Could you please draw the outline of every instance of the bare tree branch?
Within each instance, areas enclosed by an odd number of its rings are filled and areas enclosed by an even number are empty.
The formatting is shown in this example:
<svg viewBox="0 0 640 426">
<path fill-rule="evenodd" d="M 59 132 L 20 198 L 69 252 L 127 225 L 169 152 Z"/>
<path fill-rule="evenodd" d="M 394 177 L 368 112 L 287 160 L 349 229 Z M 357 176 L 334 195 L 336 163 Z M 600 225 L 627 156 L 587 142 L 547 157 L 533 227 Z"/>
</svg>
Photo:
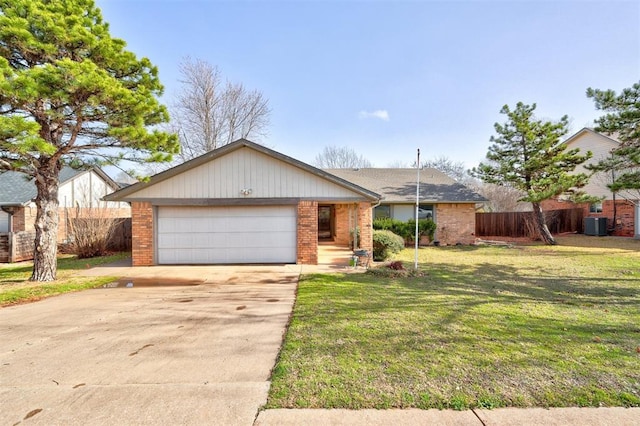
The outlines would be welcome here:
<svg viewBox="0 0 640 426">
<path fill-rule="evenodd" d="M 242 84 L 227 82 L 223 84 L 221 74 L 218 68 L 200 59 L 185 58 L 180 65 L 182 89 L 171 108 L 172 121 L 170 130 L 178 134 L 182 148 L 179 157 L 183 162 L 203 154 L 241 138 L 245 138 L 257 142 L 266 135 L 269 124 L 270 109 L 267 100 L 262 93 L 256 90 L 249 91 Z"/>
<path fill-rule="evenodd" d="M 368 168 L 372 167 L 372 163 L 361 155 L 358 155 L 353 149 L 346 147 L 327 146 L 321 153 L 317 155 L 314 161 L 314 166 L 321 168 Z"/>
</svg>

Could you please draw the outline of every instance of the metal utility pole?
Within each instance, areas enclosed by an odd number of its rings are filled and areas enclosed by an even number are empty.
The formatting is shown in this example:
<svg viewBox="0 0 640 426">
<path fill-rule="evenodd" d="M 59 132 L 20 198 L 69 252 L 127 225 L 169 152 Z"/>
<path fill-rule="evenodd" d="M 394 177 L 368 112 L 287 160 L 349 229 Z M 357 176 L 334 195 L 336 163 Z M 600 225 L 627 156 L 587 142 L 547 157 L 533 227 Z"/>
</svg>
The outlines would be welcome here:
<svg viewBox="0 0 640 426">
<path fill-rule="evenodd" d="M 416 271 L 418 268 L 418 259 L 419 237 L 419 223 L 418 225 L 419 217 L 419 198 L 420 176 L 420 151 L 418 148 L 417 153 L 417 163 L 416 161 L 417 169 L 417 173 L 416 196 L 415 221 L 415 252 L 414 267 Z"/>
</svg>

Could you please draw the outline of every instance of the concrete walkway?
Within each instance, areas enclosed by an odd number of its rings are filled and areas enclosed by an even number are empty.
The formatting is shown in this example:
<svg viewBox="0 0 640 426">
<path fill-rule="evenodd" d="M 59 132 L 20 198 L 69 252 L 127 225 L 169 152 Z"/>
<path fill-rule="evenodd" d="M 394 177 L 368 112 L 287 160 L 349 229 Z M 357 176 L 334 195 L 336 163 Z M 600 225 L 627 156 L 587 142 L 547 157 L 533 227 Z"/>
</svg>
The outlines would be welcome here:
<svg viewBox="0 0 640 426">
<path fill-rule="evenodd" d="M 319 410 L 305 409 L 289 410 L 285 409 L 267 410 L 260 413 L 254 426 L 285 426 L 342 425 L 356 426 L 391 425 L 498 426 L 520 426 L 524 425 L 537 426 L 636 426 L 640 424 L 640 408 L 553 408 L 549 409 L 537 408 L 528 409 L 506 408 L 505 409 L 456 411 L 450 410 L 421 410 L 413 409 L 401 410 L 397 409 L 387 410 L 347 410 L 337 409 Z"/>
</svg>

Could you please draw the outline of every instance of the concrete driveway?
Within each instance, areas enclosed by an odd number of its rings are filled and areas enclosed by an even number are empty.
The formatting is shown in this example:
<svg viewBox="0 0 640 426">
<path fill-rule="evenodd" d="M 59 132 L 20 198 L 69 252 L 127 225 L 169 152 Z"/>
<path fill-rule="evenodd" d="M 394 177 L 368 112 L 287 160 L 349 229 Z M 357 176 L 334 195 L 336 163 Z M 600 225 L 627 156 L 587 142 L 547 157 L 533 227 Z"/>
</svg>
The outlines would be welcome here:
<svg viewBox="0 0 640 426">
<path fill-rule="evenodd" d="M 253 425 L 259 407 L 266 402 L 270 372 L 275 363 L 295 296 L 298 272 L 286 267 L 185 267 L 96 269 L 88 273 L 128 276 L 110 288 L 90 290 L 51 298 L 34 303 L 0 309 L 0 425 L 33 424 L 51 425 L 60 424 L 206 424 Z"/>
</svg>

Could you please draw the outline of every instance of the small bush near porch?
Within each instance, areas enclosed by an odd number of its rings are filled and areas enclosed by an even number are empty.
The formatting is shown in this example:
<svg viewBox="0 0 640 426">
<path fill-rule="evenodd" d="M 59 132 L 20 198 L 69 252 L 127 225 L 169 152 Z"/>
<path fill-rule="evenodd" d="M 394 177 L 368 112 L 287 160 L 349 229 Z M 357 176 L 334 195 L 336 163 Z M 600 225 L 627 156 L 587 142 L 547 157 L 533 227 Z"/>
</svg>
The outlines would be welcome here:
<svg viewBox="0 0 640 426">
<path fill-rule="evenodd" d="M 310 275 L 301 280 L 295 310 L 278 363 L 274 369 L 268 407 L 382 408 L 403 407 L 464 409 L 478 407 L 640 406 L 640 240 L 575 236 L 559 239 L 560 246 L 476 247 L 428 247 L 419 250 L 421 274 L 415 277 L 385 278 L 379 275 Z M 412 268 L 413 250 L 404 250 L 399 256 L 407 268 Z"/>
</svg>

